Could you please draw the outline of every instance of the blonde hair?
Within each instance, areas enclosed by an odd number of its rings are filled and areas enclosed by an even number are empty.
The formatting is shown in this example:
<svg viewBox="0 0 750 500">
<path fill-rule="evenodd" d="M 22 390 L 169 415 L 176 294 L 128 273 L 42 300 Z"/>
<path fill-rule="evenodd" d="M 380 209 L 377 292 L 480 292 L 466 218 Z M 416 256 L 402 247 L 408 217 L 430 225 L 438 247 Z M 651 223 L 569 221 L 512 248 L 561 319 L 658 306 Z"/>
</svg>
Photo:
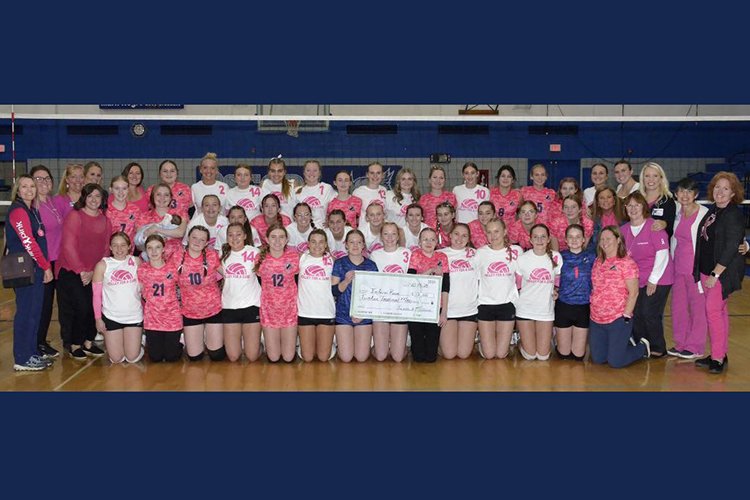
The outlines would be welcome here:
<svg viewBox="0 0 750 500">
<path fill-rule="evenodd" d="M 207 160 L 213 161 L 217 163 L 218 165 L 218 157 L 216 153 L 211 152 L 207 152 L 202 158 L 200 162 L 201 167 L 203 163 L 203 162 Z"/>
<path fill-rule="evenodd" d="M 69 186 L 68 187 L 67 180 L 68 176 L 73 174 L 73 171 L 77 170 L 81 171 L 82 175 L 85 175 L 84 170 L 84 165 L 76 163 L 66 165 L 65 171 L 60 181 L 58 190 L 58 194 L 67 195 Z"/>
<path fill-rule="evenodd" d="M 395 184 L 393 188 L 394 196 L 394 200 L 401 206 L 404 197 L 401 191 L 400 181 L 405 174 L 411 175 L 413 180 L 413 185 L 411 193 L 413 199 L 412 202 L 416 203 L 421 196 L 418 186 L 416 176 L 412 169 L 408 167 L 402 167 L 396 175 Z"/>
<path fill-rule="evenodd" d="M 654 162 L 646 162 L 642 168 L 639 175 L 639 192 L 646 198 L 646 194 L 644 180 L 644 173 L 647 168 L 651 168 L 657 171 L 662 179 L 659 186 L 660 197 L 667 197 L 672 199 L 673 195 L 669 189 L 669 185 L 666 174 L 662 167 L 658 164 Z"/>
</svg>

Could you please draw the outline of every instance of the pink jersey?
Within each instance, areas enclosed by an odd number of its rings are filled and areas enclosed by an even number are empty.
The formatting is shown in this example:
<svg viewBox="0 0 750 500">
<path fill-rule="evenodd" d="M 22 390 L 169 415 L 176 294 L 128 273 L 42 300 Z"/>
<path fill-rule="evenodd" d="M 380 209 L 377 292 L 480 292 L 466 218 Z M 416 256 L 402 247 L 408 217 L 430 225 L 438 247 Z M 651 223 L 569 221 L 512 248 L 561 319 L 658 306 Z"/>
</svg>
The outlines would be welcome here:
<svg viewBox="0 0 750 500">
<path fill-rule="evenodd" d="M 262 213 L 254 218 L 250 222 L 251 226 L 257 231 L 259 237 L 262 244 L 267 244 L 267 238 L 266 233 L 268 229 L 269 225 L 266 221 L 265 217 Z M 280 214 L 282 221 L 283 226 L 285 227 L 291 223 L 291 219 L 287 216 L 283 214 Z"/>
<path fill-rule="evenodd" d="M 627 256 L 622 258 L 615 257 L 609 258 L 602 262 L 600 258 L 596 259 L 592 269 L 592 290 L 590 300 L 590 307 L 591 319 L 597 323 L 602 324 L 612 323 L 623 315 L 628 298 L 627 279 L 639 279 L 638 267 L 634 260 Z"/>
<path fill-rule="evenodd" d="M 138 268 L 137 274 L 141 287 L 141 292 L 144 302 L 144 329 L 170 332 L 182 330 L 182 319 L 177 292 L 178 277 L 177 272 L 177 263 L 174 259 L 168 260 L 161 268 L 154 267 L 148 262 L 142 263 Z"/>
<path fill-rule="evenodd" d="M 499 187 L 495 187 L 490 190 L 490 200 L 494 205 L 497 211 L 497 216 L 503 220 L 507 225 L 515 220 L 516 213 L 521 202 L 521 192 L 517 189 L 510 189 L 506 195 L 502 195 Z"/>
<path fill-rule="evenodd" d="M 436 196 L 431 193 L 423 194 L 417 203 L 423 208 L 423 221 L 432 228 L 436 228 L 437 221 L 436 210 L 438 205 L 444 202 L 449 202 L 455 209 L 457 202 L 455 194 L 449 191 L 444 191 L 438 196 Z"/>
<path fill-rule="evenodd" d="M 136 221 L 136 230 L 147 224 L 157 224 L 161 223 L 165 216 L 159 214 L 155 209 L 153 209 L 147 212 L 141 212 Z M 170 259 L 173 255 L 177 254 L 183 250 L 182 242 L 182 238 L 175 238 L 165 237 L 166 245 L 164 251 L 165 252 L 164 259 L 166 260 Z M 173 215 L 178 215 L 183 218 L 188 216 L 186 215 L 179 214 L 177 209 L 171 209 L 166 213 Z"/>
<path fill-rule="evenodd" d="M 550 230 L 551 235 L 557 239 L 559 244 L 559 250 L 561 251 L 569 249 L 565 237 L 565 232 L 570 224 L 565 216 L 560 214 L 549 220 L 547 224 Z M 582 215 L 580 225 L 582 225 L 584 229 L 584 235 L 587 240 L 590 239 L 593 233 L 593 221 L 585 215 Z"/>
<path fill-rule="evenodd" d="M 351 195 L 348 199 L 343 201 L 336 197 L 329 202 L 327 209 L 327 215 L 336 209 L 342 210 L 344 213 L 346 222 L 353 228 L 357 228 L 359 221 L 359 215 L 362 209 L 362 201 L 359 197 Z"/>
<path fill-rule="evenodd" d="M 298 311 L 297 306 L 297 285 L 294 278 L 299 271 L 300 256 L 295 250 L 287 248 L 282 256 L 278 258 L 273 257 L 268 253 L 260 266 L 258 275 L 261 279 L 261 297 L 260 320 L 263 326 L 274 328 L 281 328 L 295 326 L 297 322 Z"/>
<path fill-rule="evenodd" d="M 443 274 L 449 273 L 448 259 L 445 253 L 436 250 L 431 257 L 427 257 L 422 249 L 418 249 L 411 253 L 411 258 L 409 264 L 409 268 L 415 270 L 419 274 L 424 274 L 429 269 L 437 267 L 443 270 Z"/>
<path fill-rule="evenodd" d="M 193 204 L 191 188 L 185 184 L 180 182 L 176 182 L 171 188 L 172 198 L 170 205 L 170 209 L 175 211 L 174 213 L 184 218 L 188 218 L 188 210 Z M 154 186 L 150 186 L 147 191 L 146 195 L 149 200 Z"/>
<path fill-rule="evenodd" d="M 468 225 L 470 230 L 471 240 L 474 247 L 478 249 L 487 244 L 488 244 L 488 240 L 486 234 L 480 221 L 478 220 L 471 221 Z"/>
<path fill-rule="evenodd" d="M 544 223 L 547 219 L 548 213 L 552 204 L 556 197 L 556 193 L 553 189 L 545 188 L 539 190 L 532 186 L 525 186 L 520 189 L 521 198 L 525 201 L 530 201 L 536 204 L 538 213 L 537 222 Z"/>
<path fill-rule="evenodd" d="M 205 260 L 202 254 L 195 259 L 186 251 L 173 257 L 181 263 L 178 269 L 178 277 L 181 295 L 181 312 L 183 316 L 193 319 L 201 319 L 213 316 L 222 310 L 221 291 L 217 282 L 218 270 L 221 266 L 218 253 L 212 249 L 205 249 Z"/>
<path fill-rule="evenodd" d="M 519 245 L 525 250 L 531 249 L 533 245 L 531 244 L 529 231 L 527 232 L 521 221 L 517 220 L 510 224 L 508 228 L 508 237 L 511 243 Z"/>
<path fill-rule="evenodd" d="M 125 208 L 122 210 L 117 209 L 112 203 L 108 204 L 106 215 L 112 227 L 112 233 L 121 231 L 127 234 L 131 241 L 131 250 L 136 232 L 136 225 L 140 216 L 141 212 L 137 205 L 131 202 L 127 202 Z"/>
</svg>

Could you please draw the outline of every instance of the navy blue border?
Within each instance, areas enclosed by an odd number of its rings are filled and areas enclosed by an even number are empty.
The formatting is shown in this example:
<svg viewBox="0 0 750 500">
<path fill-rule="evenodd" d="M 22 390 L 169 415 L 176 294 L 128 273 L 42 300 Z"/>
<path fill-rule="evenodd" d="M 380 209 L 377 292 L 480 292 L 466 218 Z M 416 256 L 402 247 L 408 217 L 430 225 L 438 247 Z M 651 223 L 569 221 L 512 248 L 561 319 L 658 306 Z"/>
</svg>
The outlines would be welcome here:
<svg viewBox="0 0 750 500">
<path fill-rule="evenodd" d="M 129 492 L 123 477 L 134 477 L 135 491 L 203 496 L 233 491 L 285 495 L 315 491 L 351 496 L 431 495 L 461 498 L 489 494 L 644 495 L 688 488 L 697 495 L 738 491 L 747 444 L 747 394 L 187 394 L 2 394 L 0 400 L 7 492 L 25 494 L 62 488 L 68 491 Z M 253 5 L 242 12 L 235 5 L 216 18 L 221 5 L 175 10 L 151 2 L 147 9 L 98 18 L 62 3 L 39 17 L 37 5 L 6 7 L 4 75 L 0 82 L 0 103 L 378 103 L 411 104 L 541 103 L 750 104 L 750 65 L 745 64 L 745 15 L 736 6 L 712 12 L 649 2 L 645 11 L 638 1 L 612 7 L 589 1 L 576 10 L 569 3 L 535 2 L 516 7 L 450 6 L 365 5 L 350 19 L 351 3 L 330 6 Z M 301 440 L 299 429 L 319 428 L 320 440 Z"/>
</svg>

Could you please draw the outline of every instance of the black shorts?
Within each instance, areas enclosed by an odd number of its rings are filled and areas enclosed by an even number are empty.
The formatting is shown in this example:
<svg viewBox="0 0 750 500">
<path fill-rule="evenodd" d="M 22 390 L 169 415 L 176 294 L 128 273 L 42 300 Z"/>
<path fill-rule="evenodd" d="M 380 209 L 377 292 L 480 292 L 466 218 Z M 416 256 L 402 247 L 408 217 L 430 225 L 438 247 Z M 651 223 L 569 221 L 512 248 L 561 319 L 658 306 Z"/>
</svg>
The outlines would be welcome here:
<svg viewBox="0 0 750 500">
<path fill-rule="evenodd" d="M 183 327 L 194 326 L 206 324 L 223 324 L 222 313 L 221 311 L 214 315 L 206 318 L 198 319 L 190 318 L 183 316 Z"/>
<path fill-rule="evenodd" d="M 108 319 L 106 316 L 102 315 L 102 319 L 105 325 L 107 331 L 111 331 L 118 330 L 126 328 L 135 327 L 143 327 L 143 322 L 136 323 L 132 324 L 124 324 Z"/>
<path fill-rule="evenodd" d="M 493 305 L 478 305 L 478 321 L 515 321 L 515 308 L 514 304 L 509 302 L 509 303 Z"/>
<path fill-rule="evenodd" d="M 304 317 L 298 316 L 298 326 L 317 326 L 322 325 L 335 326 L 335 318 L 314 318 Z"/>
<path fill-rule="evenodd" d="M 478 316 L 479 315 L 475 314 L 473 315 L 461 317 L 449 317 L 446 319 L 451 320 L 460 321 L 473 322 L 477 322 L 478 320 Z"/>
<path fill-rule="evenodd" d="M 259 308 L 256 306 L 248 306 L 250 307 L 239 309 L 223 309 L 221 313 L 223 324 L 238 324 L 259 323 Z"/>
<path fill-rule="evenodd" d="M 568 328 L 572 327 L 585 328 L 589 328 L 590 320 L 590 304 L 578 305 L 573 305 L 567 304 L 558 300 L 555 305 L 555 313 L 554 326 L 558 328 Z"/>
</svg>

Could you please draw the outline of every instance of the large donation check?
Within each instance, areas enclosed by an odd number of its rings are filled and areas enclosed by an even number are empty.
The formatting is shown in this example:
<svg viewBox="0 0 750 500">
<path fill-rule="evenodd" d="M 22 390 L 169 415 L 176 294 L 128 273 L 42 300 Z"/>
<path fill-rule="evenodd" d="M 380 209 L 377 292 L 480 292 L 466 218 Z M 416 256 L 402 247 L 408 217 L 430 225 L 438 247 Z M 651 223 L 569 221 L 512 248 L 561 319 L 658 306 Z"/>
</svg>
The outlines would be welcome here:
<svg viewBox="0 0 750 500">
<path fill-rule="evenodd" d="M 388 321 L 438 323 L 439 316 L 442 280 L 442 276 L 386 273 L 362 271 L 355 271 L 350 312 L 351 317 L 371 319 L 381 321 Z"/>
</svg>

